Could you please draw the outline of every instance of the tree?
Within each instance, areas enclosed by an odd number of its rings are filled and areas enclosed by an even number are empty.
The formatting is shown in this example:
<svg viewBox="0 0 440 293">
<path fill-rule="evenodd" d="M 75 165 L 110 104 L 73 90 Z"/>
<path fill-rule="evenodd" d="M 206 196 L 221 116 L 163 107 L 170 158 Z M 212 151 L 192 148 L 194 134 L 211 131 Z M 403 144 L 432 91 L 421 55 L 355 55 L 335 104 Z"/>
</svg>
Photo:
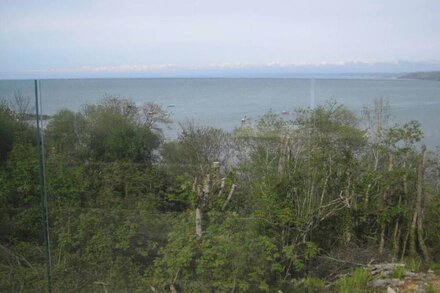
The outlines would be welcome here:
<svg viewBox="0 0 440 293">
<path fill-rule="evenodd" d="M 153 108 L 165 115 L 165 111 L 161 110 L 157 105 L 149 104 L 143 107 L 137 107 L 132 101 L 110 97 L 106 97 L 99 105 L 88 105 L 79 113 L 75 114 L 68 110 L 64 110 L 55 115 L 49 124 L 46 133 L 49 144 L 49 150 L 61 153 L 71 153 L 75 158 L 107 162 L 118 160 L 124 160 L 133 162 L 151 164 L 155 159 L 154 151 L 159 147 L 162 137 L 160 133 L 156 131 L 157 123 L 165 121 L 161 118 L 155 118 L 154 114 L 143 113 L 146 108 Z"/>
<path fill-rule="evenodd" d="M 8 154 L 12 149 L 16 140 L 19 140 L 23 142 L 35 143 L 35 130 L 30 126 L 23 121 L 18 119 L 14 111 L 10 109 L 5 101 L 0 101 L 0 165 L 6 161 Z"/>
<path fill-rule="evenodd" d="M 161 152 L 163 160 L 162 162 L 170 174 L 178 174 L 182 175 L 186 174 L 190 178 L 197 176 L 202 176 L 208 172 L 211 166 L 212 162 L 219 162 L 223 168 L 230 169 L 234 155 L 234 149 L 233 142 L 230 135 L 223 130 L 210 127 L 205 127 L 198 125 L 191 120 L 181 124 L 182 132 L 176 141 L 167 143 L 163 145 Z"/>
</svg>

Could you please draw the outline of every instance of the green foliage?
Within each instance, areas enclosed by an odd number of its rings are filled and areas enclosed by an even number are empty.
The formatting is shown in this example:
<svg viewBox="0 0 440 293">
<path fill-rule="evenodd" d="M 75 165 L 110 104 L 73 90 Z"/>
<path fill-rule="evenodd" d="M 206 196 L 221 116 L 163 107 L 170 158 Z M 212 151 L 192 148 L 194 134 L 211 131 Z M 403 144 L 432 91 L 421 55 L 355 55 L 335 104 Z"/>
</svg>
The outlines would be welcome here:
<svg viewBox="0 0 440 293">
<path fill-rule="evenodd" d="M 428 284 L 426 287 L 426 292 L 429 293 L 435 293 L 440 292 L 440 284 Z"/>
<path fill-rule="evenodd" d="M 41 226 L 39 226 L 40 221 L 39 208 L 39 199 L 38 195 L 39 189 L 38 174 L 37 153 L 35 147 L 26 143 L 21 144 L 15 144 L 9 154 L 8 159 L 5 164 L 0 170 L 1 183 L 0 188 L 0 198 L 2 214 L 1 228 L 2 232 L 0 238 L 7 243 L 9 243 L 18 239 L 26 241 L 36 241 L 40 239 Z"/>
<path fill-rule="evenodd" d="M 174 279 L 178 278 L 181 280 L 182 286 L 190 285 L 194 277 L 192 269 L 193 259 L 197 252 L 197 244 L 195 235 L 190 224 L 190 219 L 186 216 L 180 216 L 172 231 L 168 235 L 168 244 L 160 250 L 160 257 L 155 261 L 154 270 L 149 272 L 149 277 L 147 280 L 148 286 L 158 287 L 167 290 L 170 284 L 174 282 Z"/>
<path fill-rule="evenodd" d="M 94 160 L 105 162 L 117 160 L 124 160 L 139 163 L 151 163 L 154 158 L 153 151 L 160 146 L 161 138 L 161 133 L 156 132 L 150 127 L 151 123 L 140 108 L 128 100 L 106 97 L 99 105 L 88 105 L 79 113 L 74 113 L 68 110 L 64 110 L 55 115 L 49 124 L 46 133 L 49 151 L 59 154 L 65 154 L 74 155 L 74 158 Z"/>
<path fill-rule="evenodd" d="M 82 120 L 79 114 L 74 113 L 69 110 L 62 110 L 52 117 L 52 121 L 49 123 L 45 132 L 45 138 L 48 145 L 52 152 L 54 151 L 59 154 L 71 155 L 73 153 L 78 152 L 79 145 Z"/>
<path fill-rule="evenodd" d="M 395 146 L 400 142 L 403 143 L 403 148 L 409 150 L 413 144 L 420 141 L 423 137 L 423 133 L 421 128 L 421 124 L 417 121 L 411 121 L 405 124 L 401 127 L 396 127 L 389 130 L 388 138 L 391 144 Z"/>
<path fill-rule="evenodd" d="M 12 116 L 6 108 L 0 107 L 0 163 L 6 160 L 7 154 L 12 148 L 15 136 L 14 134 L 15 122 Z"/>
<path fill-rule="evenodd" d="M 407 265 L 410 270 L 410 271 L 415 272 L 420 272 L 422 266 L 422 262 L 421 259 L 412 257 L 412 258 L 407 259 L 406 262 Z"/>
<path fill-rule="evenodd" d="M 304 280 L 304 284 L 306 288 L 306 292 L 310 293 L 317 292 L 321 292 L 323 288 L 324 290 L 325 284 L 325 283 L 323 280 L 309 276 Z"/>
<path fill-rule="evenodd" d="M 271 111 L 255 123 L 246 122 L 232 134 L 216 129 L 188 123 L 182 125 L 182 134 L 178 139 L 164 144 L 159 124 L 169 122 L 169 115 L 156 104 L 138 106 L 131 101 L 108 97 L 98 104 L 85 106 L 79 113 L 63 110 L 56 114 L 44 131 L 47 184 L 54 291 L 105 292 L 166 292 L 175 289 L 179 292 L 318 292 L 326 289 L 323 281 L 310 276 L 327 277 L 319 272 L 323 257 L 337 250 L 350 254 L 351 247 L 375 249 L 383 239 L 384 251 L 393 251 L 394 257 L 405 257 L 408 253 L 407 237 L 414 212 L 419 156 L 416 143 L 423 137 L 417 121 L 391 128 L 382 125 L 374 137 L 372 129 L 361 129 L 358 118 L 344 107 L 331 102 L 313 109 L 298 109 L 294 121 L 287 121 Z M 37 153 L 32 128 L 16 120 L 12 112 L 0 107 L 1 162 L 0 171 L 0 291 L 43 291 L 45 287 L 45 270 L 41 234 Z M 440 161 L 431 155 L 424 182 L 424 224 L 427 245 L 437 261 L 440 252 L 438 178 Z M 342 292 L 364 292 L 371 277 L 367 271 L 359 269 L 337 282 L 336 289 Z M 196 206 L 202 212 L 203 235 L 197 236 L 195 230 Z M 422 262 L 414 259 L 407 264 L 410 269 L 419 270 Z M 351 255 L 348 262 L 362 262 L 359 255 Z M 404 271 L 396 268 L 394 277 L 403 277 Z M 236 191 L 227 200 L 232 184 L 236 185 Z M 220 162 L 219 167 L 213 167 L 213 162 Z"/>
<path fill-rule="evenodd" d="M 343 293 L 360 292 L 358 293 L 364 292 L 368 292 L 367 289 L 367 284 L 371 277 L 370 272 L 365 269 L 359 268 L 352 272 L 350 276 L 341 278 L 337 281 L 336 285 L 338 292 Z"/>
<path fill-rule="evenodd" d="M 404 266 L 397 266 L 393 271 L 392 275 L 394 278 L 403 279 L 405 276 L 406 270 Z"/>
<path fill-rule="evenodd" d="M 200 176 L 206 173 L 209 169 L 213 162 L 218 162 L 224 167 L 229 167 L 229 161 L 232 155 L 231 136 L 223 130 L 210 127 L 202 127 L 190 121 L 181 125 L 182 131 L 179 137 L 176 141 L 168 142 L 163 145 L 161 150 L 162 158 L 162 162 L 168 173 L 178 176 L 187 176 L 190 178 L 194 176 Z"/>
<path fill-rule="evenodd" d="M 430 269 L 434 271 L 435 272 L 440 272 L 440 263 L 436 262 L 432 262 L 430 266 Z"/>
<path fill-rule="evenodd" d="M 15 143 L 26 142 L 26 143 L 35 144 L 35 133 L 32 128 L 22 121 L 18 119 L 17 115 L 5 105 L 0 102 L 0 166 L 7 160 L 8 154 L 12 149 Z"/>
<path fill-rule="evenodd" d="M 249 292 L 265 292 L 270 291 L 270 285 L 266 281 L 280 272 L 280 268 L 275 265 L 277 252 L 272 239 L 258 233 L 257 227 L 252 222 L 246 225 L 234 217 L 227 217 L 221 225 L 210 225 L 205 232 L 203 242 L 197 242 L 192 225 L 191 217 L 186 219 L 171 232 L 168 237 L 168 244 L 161 252 L 161 256 L 156 264 L 155 273 L 156 286 L 165 289 L 174 281 L 177 286 L 186 292 L 197 292 L 226 291 L 235 290 Z"/>
<path fill-rule="evenodd" d="M 358 120 L 354 114 L 342 105 L 338 105 L 334 102 L 330 101 L 326 105 L 317 107 L 314 109 L 299 109 L 294 125 L 296 125 L 305 131 L 304 135 L 308 135 L 317 146 L 322 147 L 331 145 L 333 150 L 348 150 L 349 148 L 356 149 L 365 144 L 364 131 L 357 128 Z"/>
<path fill-rule="evenodd" d="M 440 195 L 438 194 L 431 198 L 430 204 L 428 205 L 427 210 L 426 222 L 427 224 L 427 233 L 426 233 L 431 244 L 432 249 L 433 253 L 433 258 L 436 262 L 440 262 L 440 223 L 439 219 L 440 207 Z M 439 176 L 436 180 L 440 180 Z"/>
<path fill-rule="evenodd" d="M 19 292 L 31 288 L 38 291 L 43 291 L 45 287 L 44 278 L 45 269 L 43 261 L 42 242 L 42 233 L 39 209 L 39 188 L 37 155 L 32 128 L 16 120 L 10 112 L 0 109 L 0 146 L 1 150 L 0 167 L 0 278 L 0 292 Z"/>
</svg>

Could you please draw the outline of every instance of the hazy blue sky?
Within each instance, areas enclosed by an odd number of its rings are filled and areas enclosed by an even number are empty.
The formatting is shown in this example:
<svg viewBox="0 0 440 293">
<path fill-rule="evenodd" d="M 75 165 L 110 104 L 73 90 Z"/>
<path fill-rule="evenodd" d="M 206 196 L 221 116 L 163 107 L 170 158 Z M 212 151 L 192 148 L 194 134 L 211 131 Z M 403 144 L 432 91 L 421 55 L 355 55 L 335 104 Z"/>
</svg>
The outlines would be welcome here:
<svg viewBox="0 0 440 293">
<path fill-rule="evenodd" d="M 346 66 L 354 62 L 370 64 L 406 61 L 439 64 L 440 40 L 440 0 L 317 0 L 299 1 L 291 0 L 251 1 L 229 0 L 214 1 L 185 0 L 103 1 L 61 0 L 0 0 L 0 77 L 27 75 L 37 76 L 100 73 L 127 73 L 158 72 L 178 70 L 216 70 L 255 67 L 316 67 L 318 71 L 327 64 L 334 66 Z"/>
</svg>

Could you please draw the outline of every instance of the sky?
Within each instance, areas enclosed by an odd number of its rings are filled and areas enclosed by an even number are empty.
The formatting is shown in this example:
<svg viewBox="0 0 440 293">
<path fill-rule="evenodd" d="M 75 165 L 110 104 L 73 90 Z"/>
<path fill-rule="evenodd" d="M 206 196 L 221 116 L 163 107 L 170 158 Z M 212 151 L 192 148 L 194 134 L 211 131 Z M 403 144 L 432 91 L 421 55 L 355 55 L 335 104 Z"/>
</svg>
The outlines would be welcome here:
<svg viewBox="0 0 440 293">
<path fill-rule="evenodd" d="M 303 1 L 293 0 L 220 0 L 108 0 L 104 1 L 98 0 L 0 0 L 0 78 L 15 78 L 111 76 L 144 76 L 181 75 L 204 72 L 209 74 L 241 72 L 245 74 L 252 72 L 380 72 L 430 70 L 440 70 L 440 0 L 312 0 Z"/>
</svg>

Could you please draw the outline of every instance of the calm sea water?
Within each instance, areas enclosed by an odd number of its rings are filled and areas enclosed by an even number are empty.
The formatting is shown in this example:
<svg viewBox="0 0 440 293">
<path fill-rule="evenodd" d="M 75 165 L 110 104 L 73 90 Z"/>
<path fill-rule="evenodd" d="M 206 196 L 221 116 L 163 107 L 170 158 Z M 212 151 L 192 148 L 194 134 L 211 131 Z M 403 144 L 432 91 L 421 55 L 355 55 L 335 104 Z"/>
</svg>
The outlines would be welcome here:
<svg viewBox="0 0 440 293">
<path fill-rule="evenodd" d="M 168 137 L 175 137 L 179 130 L 178 122 L 191 119 L 207 125 L 231 130 L 240 125 L 242 117 L 246 116 L 254 120 L 270 110 L 280 113 L 286 111 L 292 113 L 295 108 L 321 104 L 331 99 L 343 104 L 359 114 L 364 106 L 372 106 L 375 98 L 382 97 L 390 103 L 393 123 L 402 123 L 417 119 L 422 123 L 425 134 L 425 143 L 432 147 L 440 144 L 440 82 L 432 81 L 404 80 L 346 79 L 318 79 L 314 80 L 304 79 L 242 79 L 238 78 L 224 79 L 180 78 L 182 79 L 88 79 L 66 80 L 41 80 L 41 89 L 43 113 L 51 115 L 64 108 L 79 110 L 82 105 L 96 103 L 106 95 L 120 96 L 134 100 L 138 104 L 145 102 L 155 102 L 165 107 L 175 105 L 168 108 L 173 114 L 174 123 L 171 130 L 167 131 Z M 32 81 L 0 80 L 0 98 L 9 99 L 19 90 L 23 95 L 33 99 L 34 91 Z"/>
</svg>

